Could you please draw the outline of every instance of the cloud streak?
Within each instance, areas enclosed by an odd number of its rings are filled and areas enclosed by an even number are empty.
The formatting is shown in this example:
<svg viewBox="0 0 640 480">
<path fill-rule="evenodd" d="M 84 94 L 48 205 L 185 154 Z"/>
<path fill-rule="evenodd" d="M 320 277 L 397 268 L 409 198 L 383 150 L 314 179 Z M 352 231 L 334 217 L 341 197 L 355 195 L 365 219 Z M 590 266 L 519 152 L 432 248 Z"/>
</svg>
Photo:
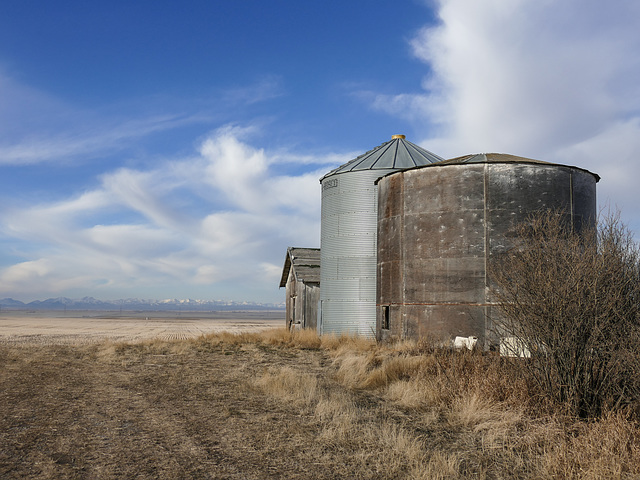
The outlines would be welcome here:
<svg viewBox="0 0 640 480">
<path fill-rule="evenodd" d="M 18 83 L 0 70 L 0 166 L 19 165 L 32 165 L 59 162 L 82 161 L 124 152 L 135 147 L 143 138 L 199 124 L 204 126 L 216 119 L 237 115 L 242 108 L 269 101 L 285 95 L 280 77 L 275 76 L 259 77 L 253 84 L 217 91 L 215 99 L 202 96 L 189 100 L 152 96 L 116 106 L 110 105 L 93 106 L 88 110 L 71 105 L 29 86 Z M 145 115 L 139 113 L 142 109 L 152 112 Z M 128 111 L 133 108 L 137 111 L 133 116 Z"/>
<path fill-rule="evenodd" d="M 43 134 L 24 138 L 18 143 L 0 145 L 0 165 L 29 165 L 79 157 L 86 159 L 123 150 L 131 145 L 135 140 L 152 134 L 170 130 L 193 123 L 203 121 L 200 116 L 167 116 L 150 117 L 143 119 L 124 122 L 109 126 L 102 125 L 88 131 L 80 127 L 74 134 L 66 132 L 52 135 Z"/>
</svg>

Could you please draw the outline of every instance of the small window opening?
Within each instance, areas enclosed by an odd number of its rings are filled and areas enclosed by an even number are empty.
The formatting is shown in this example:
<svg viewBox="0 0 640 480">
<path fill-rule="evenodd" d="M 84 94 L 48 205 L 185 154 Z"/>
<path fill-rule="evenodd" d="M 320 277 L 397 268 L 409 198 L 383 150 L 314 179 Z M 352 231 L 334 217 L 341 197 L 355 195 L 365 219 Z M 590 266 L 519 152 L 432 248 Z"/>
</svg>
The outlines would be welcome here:
<svg viewBox="0 0 640 480">
<path fill-rule="evenodd" d="M 387 306 L 383 306 L 383 314 L 382 325 L 382 329 L 389 330 L 390 326 L 390 306 L 386 305 Z"/>
</svg>

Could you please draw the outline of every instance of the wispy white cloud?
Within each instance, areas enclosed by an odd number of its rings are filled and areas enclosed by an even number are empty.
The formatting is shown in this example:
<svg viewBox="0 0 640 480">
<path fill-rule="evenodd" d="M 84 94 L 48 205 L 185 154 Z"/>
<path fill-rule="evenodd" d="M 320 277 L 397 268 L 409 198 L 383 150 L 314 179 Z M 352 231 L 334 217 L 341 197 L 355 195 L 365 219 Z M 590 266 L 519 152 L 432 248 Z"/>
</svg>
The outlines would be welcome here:
<svg viewBox="0 0 640 480">
<path fill-rule="evenodd" d="M 242 104 L 249 105 L 274 99 L 285 95 L 282 78 L 277 75 L 268 75 L 258 79 L 255 83 L 247 86 L 231 88 L 224 91 L 221 96 L 224 101 L 236 104 Z"/>
<path fill-rule="evenodd" d="M 246 86 L 216 90 L 213 98 L 198 95 L 197 100 L 151 96 L 144 99 L 134 99 L 117 106 L 105 105 L 87 110 L 67 103 L 44 92 L 14 80 L 0 69 L 0 165 L 33 165 L 43 163 L 82 161 L 125 151 L 136 146 L 141 139 L 152 135 L 198 124 L 206 125 L 229 116 L 237 116 L 242 108 L 276 99 L 285 95 L 281 77 L 274 75 L 267 75 Z M 256 127 L 246 126 L 242 130 L 250 130 Z"/>
<path fill-rule="evenodd" d="M 292 154 L 284 155 L 280 154 L 272 158 L 261 149 L 255 149 L 239 140 L 234 130 L 227 128 L 219 130 L 217 136 L 204 142 L 201 148 L 201 154 L 208 162 L 203 173 L 207 183 L 219 191 L 224 192 L 227 199 L 243 211 L 259 214 L 266 211 L 276 211 L 283 208 L 288 209 L 295 205 L 295 209 L 309 214 L 316 213 L 318 201 L 305 193 L 318 188 L 320 174 L 320 170 L 306 173 L 297 176 L 279 175 L 268 175 L 270 167 L 283 159 L 290 163 Z M 314 164 L 324 164 L 326 158 L 322 157 Z M 309 164 L 310 158 L 306 155 L 303 160 Z M 242 162 L 235 161 L 242 157 Z M 327 169 L 323 166 L 322 171 Z"/>
<path fill-rule="evenodd" d="M 0 235 L 39 244 L 25 261 L 0 270 L 0 289 L 4 294 L 18 296 L 28 284 L 30 292 L 51 293 L 72 289 L 107 298 L 129 288 L 152 286 L 161 293 L 167 285 L 166 295 L 174 296 L 177 283 L 192 294 L 209 292 L 209 298 L 219 292 L 244 298 L 240 285 L 256 299 L 274 300 L 285 248 L 290 245 L 319 246 L 320 197 L 319 176 L 327 170 L 326 158 L 318 158 L 318 171 L 296 175 L 280 175 L 273 172 L 279 157 L 290 163 L 296 153 L 281 151 L 274 155 L 247 142 L 250 131 L 231 127 L 222 127 L 203 141 L 198 153 L 186 158 L 163 162 L 148 170 L 123 168 L 101 175 L 99 187 L 55 204 L 35 205 L 0 211 Z M 102 219 L 111 212 L 129 213 L 140 219 L 137 223 L 106 222 Z M 306 166 L 314 163 L 308 155 L 304 159 Z M 176 205 L 174 199 L 178 193 L 183 203 Z M 233 285 L 233 294 L 224 288 Z"/>
<path fill-rule="evenodd" d="M 135 120 L 123 121 L 108 125 L 103 124 L 88 128 L 84 126 L 72 127 L 72 132 L 66 131 L 52 134 L 48 133 L 33 134 L 20 138 L 17 143 L 13 141 L 0 143 L 0 165 L 26 165 L 63 160 L 67 161 L 81 156 L 85 159 L 122 150 L 130 146 L 132 141 L 151 134 L 174 129 L 188 124 L 203 121 L 199 115 L 184 116 L 180 115 L 166 116 L 156 116 Z"/>
<path fill-rule="evenodd" d="M 268 160 L 270 165 L 275 164 L 284 165 L 288 164 L 303 165 L 328 165 L 335 166 L 344 163 L 345 159 L 349 159 L 354 158 L 362 153 L 361 151 L 355 151 L 336 153 L 329 153 L 313 155 L 302 153 L 293 153 L 287 149 L 282 149 L 271 153 Z M 323 172 L 327 167 L 322 168 Z"/>
<path fill-rule="evenodd" d="M 275 98 L 276 80 L 265 80 L 244 88 L 242 98 L 236 93 L 223 92 L 218 94 L 228 99 L 223 102 L 205 97 L 195 99 L 182 99 L 153 95 L 143 98 L 125 99 L 116 104 L 96 104 L 84 107 L 68 103 L 47 93 L 20 82 L 9 76 L 0 67 L 0 154 L 0 166 L 13 165 L 23 166 L 47 163 L 66 164 L 81 162 L 140 149 L 140 142 L 147 137 L 199 125 L 203 130 L 229 112 L 237 112 L 240 106 Z"/>
</svg>

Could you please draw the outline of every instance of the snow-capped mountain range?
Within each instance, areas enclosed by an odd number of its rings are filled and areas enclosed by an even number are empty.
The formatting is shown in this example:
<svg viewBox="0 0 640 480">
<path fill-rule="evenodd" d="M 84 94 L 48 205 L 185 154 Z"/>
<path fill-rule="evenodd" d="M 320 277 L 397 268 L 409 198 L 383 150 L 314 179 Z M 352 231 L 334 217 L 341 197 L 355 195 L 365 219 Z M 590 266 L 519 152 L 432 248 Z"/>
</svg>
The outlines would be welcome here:
<svg viewBox="0 0 640 480">
<path fill-rule="evenodd" d="M 57 310 L 61 309 L 78 310 L 122 310 L 133 311 L 137 310 L 152 311 L 200 311 L 245 310 L 281 310 L 285 308 L 283 304 L 210 300 L 178 299 L 150 300 L 132 298 L 108 301 L 98 300 L 92 297 L 85 297 L 81 299 L 72 299 L 63 297 L 45 299 L 26 303 L 9 298 L 0 299 L 0 309 Z"/>
</svg>

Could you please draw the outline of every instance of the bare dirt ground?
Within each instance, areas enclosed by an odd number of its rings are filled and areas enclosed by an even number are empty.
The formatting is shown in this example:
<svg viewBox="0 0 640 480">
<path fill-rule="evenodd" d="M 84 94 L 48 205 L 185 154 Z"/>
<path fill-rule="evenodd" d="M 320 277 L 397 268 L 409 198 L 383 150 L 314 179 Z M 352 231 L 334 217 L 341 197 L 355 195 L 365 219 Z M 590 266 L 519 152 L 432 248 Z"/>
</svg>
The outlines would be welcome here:
<svg viewBox="0 0 640 480">
<path fill-rule="evenodd" d="M 381 452 L 369 447 L 353 456 L 345 453 L 340 441 L 334 436 L 319 442 L 323 429 L 312 408 L 296 396 L 311 394 L 305 387 L 284 388 L 285 397 L 269 394 L 260 384 L 266 377 L 269 384 L 279 381 L 269 372 L 302 370 L 306 379 L 321 382 L 323 391 L 344 393 L 353 407 L 367 410 L 380 402 L 367 394 L 351 393 L 326 375 L 332 365 L 327 353 L 317 350 L 280 348 L 263 343 L 238 343 L 228 340 L 152 341 L 126 344 L 109 342 L 78 345 L 48 345 L 25 342 L 0 344 L 0 479 L 47 478 L 107 479 L 116 478 L 191 478 L 230 479 L 301 478 L 328 479 L 364 478 L 395 478 L 366 465 Z"/>
<path fill-rule="evenodd" d="M 174 340 L 194 338 L 206 334 L 224 332 L 238 333 L 260 331 L 284 326 L 284 312 L 279 311 L 271 312 L 151 312 L 39 311 L 16 310 L 0 312 L 0 343 L 76 344 L 93 343 L 107 340 L 114 341 L 137 341 L 153 339 Z"/>
<path fill-rule="evenodd" d="M 265 351 L 258 357 L 238 349 L 213 348 L 205 352 L 172 353 L 126 348 L 119 352 L 94 346 L 0 346 L 2 389 L 0 397 L 0 478 L 214 478 L 218 479 L 283 478 L 339 478 L 319 468 L 312 476 L 308 469 L 314 466 L 300 460 L 311 443 L 314 427 L 284 404 L 279 405 L 251 386 L 251 380 L 275 361 L 272 353 Z M 303 353 L 295 361 L 317 365 L 323 360 Z"/>
</svg>

